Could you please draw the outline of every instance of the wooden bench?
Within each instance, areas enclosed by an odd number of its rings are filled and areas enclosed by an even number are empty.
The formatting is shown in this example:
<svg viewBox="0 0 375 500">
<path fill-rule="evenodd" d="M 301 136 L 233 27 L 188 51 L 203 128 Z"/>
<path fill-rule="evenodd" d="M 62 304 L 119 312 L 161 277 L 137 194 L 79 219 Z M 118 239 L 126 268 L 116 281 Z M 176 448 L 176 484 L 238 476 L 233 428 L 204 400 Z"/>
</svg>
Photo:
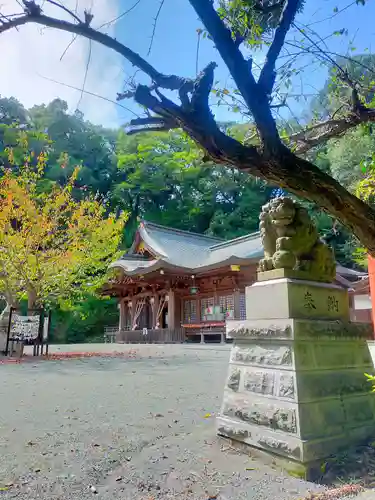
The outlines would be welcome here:
<svg viewBox="0 0 375 500">
<path fill-rule="evenodd" d="M 205 336 L 220 336 L 220 343 L 224 344 L 226 340 L 225 327 L 225 322 L 206 322 L 208 323 L 192 324 L 183 324 L 182 326 L 184 330 L 187 339 L 197 337 L 197 335 L 200 339 L 201 344 L 207 343 L 205 341 Z"/>
</svg>

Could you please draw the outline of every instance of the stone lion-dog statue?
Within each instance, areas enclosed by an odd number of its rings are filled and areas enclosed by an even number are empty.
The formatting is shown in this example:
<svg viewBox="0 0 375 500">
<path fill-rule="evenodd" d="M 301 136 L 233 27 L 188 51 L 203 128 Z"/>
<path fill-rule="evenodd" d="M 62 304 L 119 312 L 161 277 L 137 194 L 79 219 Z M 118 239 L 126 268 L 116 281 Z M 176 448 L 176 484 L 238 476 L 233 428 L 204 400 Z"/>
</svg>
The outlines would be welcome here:
<svg viewBox="0 0 375 500">
<path fill-rule="evenodd" d="M 264 251 L 264 258 L 260 261 L 258 271 L 266 271 L 283 268 L 302 272 L 309 276 L 309 279 L 326 282 L 332 282 L 336 275 L 336 264 L 332 250 L 321 240 L 314 224 L 306 209 L 291 198 L 283 197 L 278 197 L 263 206 L 260 215 L 260 233 Z"/>
</svg>

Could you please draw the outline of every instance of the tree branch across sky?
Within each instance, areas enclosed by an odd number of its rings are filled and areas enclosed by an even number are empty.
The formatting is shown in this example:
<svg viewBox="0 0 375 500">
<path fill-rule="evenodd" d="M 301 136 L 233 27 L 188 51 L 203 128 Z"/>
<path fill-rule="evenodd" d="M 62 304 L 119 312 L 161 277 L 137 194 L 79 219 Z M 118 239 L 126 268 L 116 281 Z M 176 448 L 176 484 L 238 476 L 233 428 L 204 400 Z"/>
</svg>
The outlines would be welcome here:
<svg viewBox="0 0 375 500">
<path fill-rule="evenodd" d="M 142 130 L 164 130 L 170 128 L 181 128 L 195 140 L 205 150 L 207 157 L 216 162 L 232 166 L 268 181 L 315 203 L 348 226 L 375 256 L 375 211 L 368 205 L 346 190 L 334 179 L 312 163 L 296 155 L 304 153 L 331 138 L 339 136 L 360 124 L 375 121 L 375 111 L 364 104 L 360 94 L 360 84 L 352 82 L 338 64 L 324 52 L 324 39 L 320 44 L 304 33 L 309 42 L 308 51 L 314 50 L 325 63 L 333 61 L 338 68 L 338 76 L 344 84 L 351 87 L 351 101 L 345 114 L 341 113 L 340 118 L 327 120 L 291 135 L 287 141 L 282 141 L 274 115 L 278 108 L 272 103 L 278 59 L 285 46 L 287 35 L 293 27 L 300 32 L 304 30 L 294 23 L 302 2 L 298 0 L 285 0 L 277 4 L 282 10 L 278 22 L 264 31 L 264 41 L 268 46 L 268 51 L 258 79 L 254 76 L 252 58 L 244 55 L 252 44 L 262 44 L 262 28 L 256 25 L 258 2 L 244 2 L 244 7 L 253 6 L 253 26 L 240 33 L 224 19 L 221 7 L 216 7 L 212 0 L 188 0 L 203 23 L 204 27 L 229 71 L 248 113 L 252 117 L 259 139 L 259 146 L 247 146 L 224 133 L 216 122 L 210 108 L 210 99 L 214 78 L 215 62 L 210 63 L 194 80 L 181 76 L 163 74 L 138 54 L 112 37 L 90 27 L 92 15 L 86 12 L 83 21 L 71 12 L 72 21 L 44 15 L 40 3 L 23 0 L 24 12 L 0 19 L 0 33 L 30 23 L 35 23 L 82 36 L 99 43 L 117 52 L 150 78 L 149 85 L 139 84 L 122 94 L 119 98 L 130 97 L 149 111 L 145 117 L 131 121 L 130 132 Z M 175 101 L 163 94 L 163 89 L 177 93 Z M 274 2 L 263 2 L 262 7 L 267 8 Z M 241 43 L 247 43 L 246 51 L 241 50 Z M 249 40 L 250 32 L 256 34 Z M 294 59 L 288 64 L 292 67 Z"/>
</svg>

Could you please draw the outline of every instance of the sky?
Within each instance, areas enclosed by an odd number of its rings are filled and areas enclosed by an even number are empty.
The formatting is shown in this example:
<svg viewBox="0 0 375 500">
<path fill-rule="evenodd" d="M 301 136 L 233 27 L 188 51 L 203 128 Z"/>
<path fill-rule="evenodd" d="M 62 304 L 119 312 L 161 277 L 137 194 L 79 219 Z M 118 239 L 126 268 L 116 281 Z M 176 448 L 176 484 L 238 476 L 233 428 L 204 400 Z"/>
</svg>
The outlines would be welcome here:
<svg viewBox="0 0 375 500">
<path fill-rule="evenodd" d="M 128 109 L 68 87 L 82 88 L 85 80 L 85 90 L 115 102 L 117 92 L 123 90 L 125 81 L 135 73 L 135 69 L 120 56 L 107 48 L 82 38 L 76 39 L 64 54 L 72 38 L 71 34 L 35 25 L 28 25 L 0 35 L 0 48 L 2 72 L 0 80 L 0 95 L 6 97 L 14 96 L 27 107 L 37 104 L 46 103 L 57 97 L 67 101 L 71 112 L 79 108 L 90 121 L 109 127 L 117 127 L 125 123 L 139 111 L 134 103 L 125 101 L 120 104 Z M 196 71 L 197 29 L 203 26 L 187 0 L 164 0 L 156 26 L 151 51 L 148 55 L 155 17 L 160 5 L 160 0 L 60 0 L 63 4 L 74 10 L 78 6 L 78 14 L 89 8 L 95 16 L 91 26 L 96 27 L 113 20 L 135 5 L 127 15 L 101 29 L 131 48 L 149 61 L 161 72 L 194 78 Z M 308 25 L 324 39 L 330 51 L 350 55 L 375 50 L 375 0 L 367 0 L 366 6 L 356 5 L 356 1 L 344 0 L 306 0 L 304 11 L 296 20 L 299 26 Z M 327 75 L 326 69 L 304 60 L 305 70 L 295 83 L 294 92 L 315 93 L 323 86 Z M 229 73 L 210 40 L 204 39 L 199 47 L 198 68 L 202 69 L 209 61 L 216 61 L 218 65 L 215 75 L 221 86 L 231 88 L 232 84 Z M 7 14 L 20 11 L 17 0 L 0 0 L 0 13 Z M 226 106 L 213 106 L 213 111 L 219 120 L 238 118 L 227 110 Z M 47 14 L 67 18 L 59 8 L 50 5 L 44 9 Z M 331 34 L 344 28 L 348 30 L 348 36 L 336 36 Z M 261 64 L 264 54 L 259 53 L 253 54 L 255 63 Z M 292 112 L 299 113 L 302 105 L 293 103 L 291 107 Z M 288 38 L 292 41 L 295 36 L 302 37 L 298 32 L 291 32 Z M 147 81 L 141 76 L 139 81 Z M 85 77 L 88 59 L 88 69 Z"/>
</svg>

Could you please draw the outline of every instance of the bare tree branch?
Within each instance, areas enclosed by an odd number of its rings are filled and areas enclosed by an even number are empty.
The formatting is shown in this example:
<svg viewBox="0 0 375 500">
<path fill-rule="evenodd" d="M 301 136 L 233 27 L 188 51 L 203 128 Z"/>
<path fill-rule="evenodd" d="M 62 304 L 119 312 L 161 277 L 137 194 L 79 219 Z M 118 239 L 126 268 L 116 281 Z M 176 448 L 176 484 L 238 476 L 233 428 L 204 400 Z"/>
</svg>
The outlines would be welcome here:
<svg viewBox="0 0 375 500">
<path fill-rule="evenodd" d="M 24 15 L 8 21 L 0 26 L 0 34 L 13 28 L 30 23 L 35 23 L 86 37 L 107 47 L 115 51 L 124 57 L 135 66 L 140 69 L 145 73 L 160 87 L 171 90 L 177 90 L 183 85 L 190 84 L 191 89 L 194 81 L 174 75 L 165 75 L 159 72 L 138 54 L 108 35 L 100 32 L 83 23 L 77 24 L 47 16 L 37 12 L 33 7 L 31 13 L 28 12 Z M 28 2 L 30 4 L 35 2 Z"/>
<path fill-rule="evenodd" d="M 367 109 L 362 105 L 358 113 L 352 113 L 341 119 L 330 119 L 313 125 L 303 130 L 291 135 L 289 138 L 290 142 L 295 145 L 295 151 L 297 154 L 301 154 L 305 153 L 314 147 L 324 143 L 330 139 L 339 137 L 349 130 L 363 123 L 375 122 L 375 109 Z"/>
<path fill-rule="evenodd" d="M 141 133 L 150 132 L 157 132 L 168 131 L 174 128 L 179 128 L 176 126 L 171 126 L 164 124 L 166 125 L 156 126 L 146 126 L 142 128 L 136 128 L 130 127 L 126 129 L 126 134 L 129 135 L 133 135 Z"/>
<path fill-rule="evenodd" d="M 85 94 L 90 95 L 97 98 L 116 105 L 117 106 L 127 111 L 137 117 L 138 117 L 137 113 L 136 113 L 129 108 L 115 101 L 95 93 L 64 83 L 47 77 L 39 74 L 40 77 L 46 80 L 56 84 L 82 92 Z"/>
<path fill-rule="evenodd" d="M 89 40 L 89 50 L 86 64 L 85 69 L 84 78 L 81 91 L 80 97 L 77 104 L 76 109 L 78 110 L 80 105 L 83 98 L 84 93 L 86 84 L 89 67 L 91 61 L 92 49 L 92 40 Z"/>
<path fill-rule="evenodd" d="M 127 134 L 130 135 L 135 134 L 140 132 L 161 131 L 167 131 L 174 128 L 178 128 L 177 123 L 170 120 L 166 120 L 160 117 L 154 117 L 150 116 L 150 117 L 139 118 L 131 120 L 127 129 Z"/>
<path fill-rule="evenodd" d="M 253 76 L 248 62 L 245 59 L 232 37 L 231 32 L 227 29 L 225 25 L 218 15 L 211 0 L 190 0 L 191 4 L 197 13 L 215 43 L 216 47 L 227 66 L 236 84 L 252 114 L 257 125 L 262 142 L 265 147 L 269 149 L 277 148 L 281 144 L 276 125 L 269 107 L 268 98 L 263 89 L 258 85 Z"/>
<path fill-rule="evenodd" d="M 352 88 L 356 88 L 354 84 L 349 77 L 349 76 L 345 70 L 330 56 L 304 31 L 300 28 L 293 22 L 293 26 L 312 44 L 322 56 L 329 61 L 332 65 L 338 69 L 341 78 L 346 84 Z"/>
<path fill-rule="evenodd" d="M 338 10 L 331 15 L 327 17 L 326 18 L 311 22 L 309 26 L 314 25 L 325 21 L 330 20 L 335 17 L 347 10 L 349 8 L 357 4 L 357 1 L 355 0 L 351 2 L 343 8 L 339 10 Z"/>
<path fill-rule="evenodd" d="M 222 58 L 226 64 L 245 103 L 253 117 L 260 141 L 260 148 L 242 144 L 220 130 L 209 107 L 208 99 L 213 80 L 214 64 L 208 65 L 195 80 L 160 73 L 139 55 L 113 38 L 95 30 L 86 24 L 69 22 L 43 15 L 39 6 L 33 1 L 25 1 L 25 15 L 0 23 L 0 33 L 31 22 L 65 31 L 88 38 L 116 51 L 151 78 L 151 86 L 139 85 L 131 92 L 136 102 L 154 114 L 134 123 L 133 127 L 162 130 L 179 127 L 189 134 L 206 152 L 206 157 L 214 161 L 249 173 L 316 203 L 348 226 L 375 257 L 375 211 L 368 205 L 351 194 L 334 179 L 311 163 L 297 156 L 281 142 L 270 107 L 269 97 L 262 86 L 255 79 L 251 71 L 251 61 L 246 60 L 216 11 L 212 0 L 189 0 L 207 30 Z M 354 87 L 352 97 L 353 107 L 346 118 L 325 124 L 326 128 L 317 125 L 309 131 L 310 136 L 293 137 L 298 146 L 310 141 L 310 145 L 330 138 L 334 127 L 336 135 L 361 123 L 375 120 L 375 110 L 366 109 L 360 101 Z M 162 88 L 178 91 L 181 101 L 180 106 L 161 93 Z M 274 50 L 280 52 L 275 42 Z"/>
<path fill-rule="evenodd" d="M 62 60 L 66 54 L 69 49 L 77 38 L 79 36 L 74 34 L 71 40 L 67 46 L 64 50 L 61 56 L 60 57 L 60 61 L 62 61 Z"/>
<path fill-rule="evenodd" d="M 129 13 L 135 8 L 139 5 L 138 4 L 143 0 L 137 0 L 131 7 L 116 17 L 111 20 L 107 22 L 102 24 L 98 29 L 100 29 L 106 26 L 108 26 L 116 22 L 124 17 Z"/>
<path fill-rule="evenodd" d="M 48 3 L 57 7 L 61 9 L 67 13 L 74 18 L 77 22 L 81 24 L 82 22 L 82 20 L 72 11 L 63 5 L 53 0 L 46 0 L 47 2 Z M 27 3 L 31 3 L 33 2 L 29 2 Z"/>
<path fill-rule="evenodd" d="M 198 75 L 199 69 L 199 53 L 202 30 L 201 29 L 197 29 L 197 39 L 196 54 L 195 67 L 196 71 L 196 75 Z"/>
<path fill-rule="evenodd" d="M 194 84 L 194 87 L 191 99 L 191 106 L 195 113 L 196 112 L 210 114 L 209 103 L 209 96 L 212 89 L 213 84 L 214 80 L 214 71 L 217 66 L 216 62 L 210 62 L 207 66 L 198 76 Z"/>
<path fill-rule="evenodd" d="M 157 22 L 164 4 L 165 0 L 161 0 L 160 3 L 158 10 L 154 19 L 153 26 L 153 28 L 150 42 L 147 54 L 147 56 L 150 56 L 154 39 L 156 30 Z"/>
<path fill-rule="evenodd" d="M 134 119 L 131 120 L 130 124 L 133 126 L 151 125 L 155 125 L 164 124 L 164 120 L 160 117 L 154 116 L 151 116 L 147 117 L 141 117 Z"/>
<path fill-rule="evenodd" d="M 276 28 L 273 40 L 266 56 L 266 60 L 260 75 L 258 82 L 263 88 L 266 94 L 270 95 L 274 85 L 276 77 L 276 73 L 275 69 L 276 61 L 284 44 L 286 36 L 293 22 L 299 6 L 299 0 L 287 0 L 281 15 L 280 21 L 278 27 Z"/>
</svg>

